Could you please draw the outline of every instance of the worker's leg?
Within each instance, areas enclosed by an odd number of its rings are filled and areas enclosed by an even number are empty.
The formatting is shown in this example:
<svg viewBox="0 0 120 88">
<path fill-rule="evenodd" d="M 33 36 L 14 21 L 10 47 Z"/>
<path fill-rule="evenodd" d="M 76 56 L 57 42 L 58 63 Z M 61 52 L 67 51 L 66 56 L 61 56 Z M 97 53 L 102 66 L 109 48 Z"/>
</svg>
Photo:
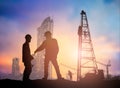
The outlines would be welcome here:
<svg viewBox="0 0 120 88">
<path fill-rule="evenodd" d="M 25 67 L 23 75 L 23 81 L 25 81 L 29 80 L 29 76 L 30 76 L 32 70 L 31 65 L 32 64 L 26 64 Z"/>
<path fill-rule="evenodd" d="M 48 68 L 49 60 L 45 58 L 44 63 L 44 78 L 42 79 L 47 79 L 48 75 Z"/>
<path fill-rule="evenodd" d="M 61 76 L 58 64 L 56 59 L 52 59 L 51 61 L 56 71 L 58 79 L 61 79 Z"/>
</svg>

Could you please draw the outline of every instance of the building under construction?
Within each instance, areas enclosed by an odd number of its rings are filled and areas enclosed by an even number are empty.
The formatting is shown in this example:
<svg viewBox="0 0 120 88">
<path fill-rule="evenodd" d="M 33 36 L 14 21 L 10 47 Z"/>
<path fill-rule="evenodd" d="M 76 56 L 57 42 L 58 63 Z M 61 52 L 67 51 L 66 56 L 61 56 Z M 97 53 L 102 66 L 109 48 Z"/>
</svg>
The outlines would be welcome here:
<svg viewBox="0 0 120 88">
<path fill-rule="evenodd" d="M 44 77 L 44 55 L 45 51 L 43 50 L 44 51 L 38 52 L 36 56 L 34 56 L 35 60 L 34 58 L 33 65 L 34 63 L 32 74 L 32 78 L 36 79 L 40 78 L 40 79 Z M 49 17 L 45 18 L 45 19 L 42 23 L 40 27 L 38 27 L 37 32 L 37 47 L 39 47 L 41 43 L 45 40 L 44 33 L 47 31 L 51 31 L 49 32 L 53 33 L 53 20 Z M 49 67 L 49 72 L 48 70 L 49 74 L 49 77 L 47 78 L 51 79 L 52 73 L 52 67 L 50 62 Z"/>
<path fill-rule="evenodd" d="M 18 76 L 20 75 L 20 71 L 19 60 L 18 58 L 13 58 L 12 63 L 12 75 L 17 77 Z"/>
<path fill-rule="evenodd" d="M 87 18 L 86 12 L 82 10 L 80 14 L 81 15 L 80 26 L 78 28 L 78 56 L 77 71 L 76 69 L 77 73 L 77 81 L 79 81 L 82 79 L 80 78 L 91 77 L 96 77 L 96 76 L 100 78 L 104 78 L 103 70 L 98 69 L 97 63 L 102 64 L 102 65 L 104 64 L 97 61 L 96 60 L 96 59 L 93 47 L 92 42 L 89 26 Z M 45 51 L 44 50 L 42 51 L 37 53 L 34 57 L 35 59 L 33 61 L 33 70 L 31 76 L 32 78 L 37 79 L 39 78 L 40 80 L 44 75 L 44 55 Z M 46 31 L 50 31 L 53 35 L 53 20 L 49 17 L 47 17 L 42 23 L 40 27 L 38 27 L 37 32 L 37 47 L 39 47 L 41 43 L 45 40 L 44 34 Z M 52 66 L 50 62 L 49 67 L 49 77 L 47 78 L 51 79 L 52 77 Z M 107 76 L 108 74 L 108 67 L 111 65 L 105 65 L 105 64 L 103 65 L 107 67 Z"/>
</svg>

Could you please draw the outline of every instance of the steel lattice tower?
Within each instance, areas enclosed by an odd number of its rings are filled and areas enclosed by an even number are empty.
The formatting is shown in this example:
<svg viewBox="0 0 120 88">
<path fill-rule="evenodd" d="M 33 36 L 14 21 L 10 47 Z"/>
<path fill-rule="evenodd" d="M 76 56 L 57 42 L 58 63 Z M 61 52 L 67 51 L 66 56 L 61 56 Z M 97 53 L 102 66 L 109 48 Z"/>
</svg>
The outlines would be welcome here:
<svg viewBox="0 0 120 88">
<path fill-rule="evenodd" d="M 81 14 L 81 24 L 78 29 L 78 59 L 77 74 L 77 81 L 79 81 L 81 77 L 85 75 L 87 73 L 93 73 L 97 74 L 98 71 L 97 66 L 96 60 L 93 48 L 91 37 L 88 23 L 86 12 L 85 12 L 82 10 L 80 14 Z"/>
</svg>

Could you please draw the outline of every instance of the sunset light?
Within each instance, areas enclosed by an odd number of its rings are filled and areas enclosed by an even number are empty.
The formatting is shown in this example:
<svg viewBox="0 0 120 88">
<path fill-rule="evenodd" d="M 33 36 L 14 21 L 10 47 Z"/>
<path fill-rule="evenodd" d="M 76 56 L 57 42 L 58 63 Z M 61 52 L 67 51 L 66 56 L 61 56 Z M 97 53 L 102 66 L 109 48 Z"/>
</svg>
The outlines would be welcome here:
<svg viewBox="0 0 120 88">
<path fill-rule="evenodd" d="M 44 0 L 31 0 L 28 4 L 27 0 L 20 0 L 14 1 L 16 0 L 8 1 L 4 0 L 0 1 L 0 72 L 7 73 L 11 73 L 12 65 L 12 59 L 15 57 L 19 58 L 20 62 L 19 64 L 20 66 L 20 71 L 22 75 L 24 69 L 24 65 L 22 61 L 22 45 L 25 41 L 25 35 L 27 34 L 31 34 L 32 38 L 30 44 L 31 54 L 33 54 L 37 47 L 37 30 L 40 26 L 45 18 L 50 16 L 53 20 L 54 24 L 53 25 L 53 38 L 57 39 L 59 47 L 59 52 L 57 58 L 61 74 L 66 80 L 68 76 L 68 70 L 70 70 L 73 74 L 73 80 L 77 80 L 77 76 L 78 54 L 78 36 L 77 31 L 78 33 L 78 27 L 80 26 L 81 22 L 81 13 L 80 15 L 81 10 L 85 10 L 87 17 L 89 25 L 90 35 L 91 33 L 91 39 L 96 60 L 97 61 L 106 64 L 110 61 L 111 66 L 109 68 L 109 74 L 114 76 L 115 75 L 120 75 L 120 5 L 119 7 L 120 1 L 118 0 L 75 0 L 77 1 L 71 0 L 47 0 L 45 3 Z M 99 69 L 103 69 L 106 77 L 106 68 L 105 66 L 98 63 L 97 62 L 98 68 Z M 56 80 L 56 73 L 54 69 L 54 67 L 52 67 L 52 78 Z M 81 53 L 89 56 L 89 54 L 85 52 Z M 85 68 L 83 72 L 87 72 L 89 70 Z M 91 62 L 86 65 L 91 65 Z"/>
</svg>

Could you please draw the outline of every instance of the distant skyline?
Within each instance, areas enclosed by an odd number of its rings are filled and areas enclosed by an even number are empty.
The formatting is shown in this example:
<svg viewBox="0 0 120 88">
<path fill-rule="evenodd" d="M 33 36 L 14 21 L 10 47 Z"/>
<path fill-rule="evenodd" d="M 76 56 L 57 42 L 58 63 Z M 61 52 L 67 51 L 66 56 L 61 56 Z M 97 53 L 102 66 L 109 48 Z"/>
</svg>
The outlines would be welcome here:
<svg viewBox="0 0 120 88">
<path fill-rule="evenodd" d="M 61 63 L 65 64 L 74 68 L 76 68 L 77 62 L 78 34 L 77 36 L 78 27 L 80 24 L 80 13 L 82 9 L 86 12 L 88 20 L 90 31 L 94 47 L 95 54 L 97 60 L 106 64 L 109 60 L 111 61 L 110 74 L 115 75 L 116 75 L 120 74 L 120 0 L 0 0 L 0 72 L 3 72 L 10 73 L 12 68 L 11 69 L 12 59 L 17 56 L 20 60 L 21 72 L 23 71 L 22 54 L 22 45 L 24 42 L 24 36 L 28 33 L 32 35 L 32 40 L 30 44 L 31 46 L 31 53 L 33 54 L 37 46 L 37 29 L 41 24 L 44 19 L 49 16 L 53 19 L 54 23 L 53 32 L 53 37 L 55 37 L 58 41 L 60 50 L 59 53 L 58 58 L 59 64 Z M 60 69 L 62 73 L 63 76 L 66 76 L 68 69 L 60 65 Z M 99 68 L 103 68 L 106 72 L 106 68 L 103 66 L 99 65 Z M 71 70 L 74 72 L 76 71 Z"/>
</svg>

